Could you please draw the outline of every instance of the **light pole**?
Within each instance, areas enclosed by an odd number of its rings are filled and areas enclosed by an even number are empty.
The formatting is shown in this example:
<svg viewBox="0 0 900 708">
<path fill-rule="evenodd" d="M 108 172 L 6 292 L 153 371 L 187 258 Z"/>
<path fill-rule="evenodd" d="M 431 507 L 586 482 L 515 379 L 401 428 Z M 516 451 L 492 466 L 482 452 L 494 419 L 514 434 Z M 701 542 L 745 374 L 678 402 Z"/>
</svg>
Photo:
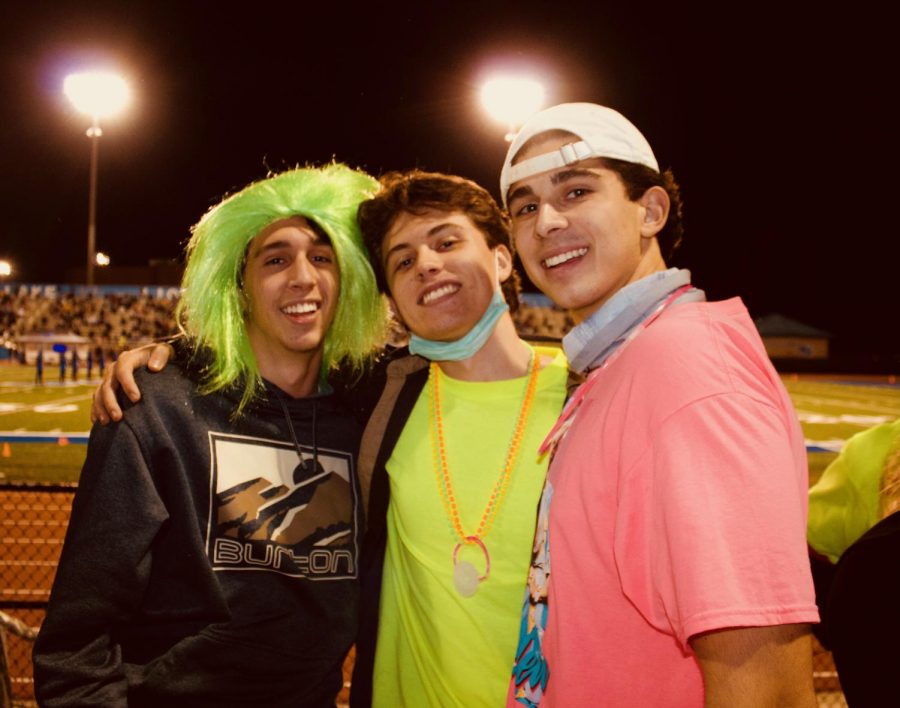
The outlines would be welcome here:
<svg viewBox="0 0 900 708">
<path fill-rule="evenodd" d="M 96 210 L 99 154 L 99 140 L 102 135 L 100 120 L 120 112 L 130 102 L 130 90 L 126 82 L 119 75 L 103 72 L 88 72 L 69 75 L 64 82 L 64 92 L 78 111 L 90 115 L 92 122 L 86 133 L 91 142 L 90 180 L 86 270 L 86 282 L 89 286 L 94 284 L 94 274 L 96 243 Z"/>
<path fill-rule="evenodd" d="M 86 284 L 90 286 L 94 284 L 94 269 L 96 242 L 96 215 L 97 181 L 99 154 L 99 139 L 102 134 L 98 116 L 93 116 L 91 127 L 86 131 L 91 143 L 90 180 L 87 246 L 86 275 Z"/>
<path fill-rule="evenodd" d="M 482 87 L 480 96 L 483 106 L 494 119 L 505 124 L 509 130 L 504 137 L 508 142 L 512 141 L 519 127 L 543 106 L 544 98 L 544 87 L 534 79 L 518 76 L 505 76 L 489 79 Z"/>
</svg>

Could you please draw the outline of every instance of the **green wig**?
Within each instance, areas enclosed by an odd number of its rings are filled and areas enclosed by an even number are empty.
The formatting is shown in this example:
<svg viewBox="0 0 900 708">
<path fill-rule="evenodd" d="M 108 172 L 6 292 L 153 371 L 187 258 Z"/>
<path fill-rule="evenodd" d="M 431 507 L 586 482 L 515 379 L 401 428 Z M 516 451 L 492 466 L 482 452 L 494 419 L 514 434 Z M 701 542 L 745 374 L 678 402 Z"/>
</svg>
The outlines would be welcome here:
<svg viewBox="0 0 900 708">
<path fill-rule="evenodd" d="M 359 203 L 377 190 L 378 181 L 364 173 L 336 163 L 317 168 L 297 168 L 270 176 L 248 186 L 212 207 L 194 227 L 186 250 L 187 262 L 182 284 L 182 294 L 176 313 L 180 329 L 209 355 L 202 390 L 209 393 L 242 382 L 244 388 L 238 412 L 257 394 L 262 384 L 255 356 L 249 342 L 245 319 L 245 300 L 241 285 L 247 248 L 255 236 L 274 222 L 301 215 L 314 222 L 329 236 L 340 274 L 340 293 L 333 322 L 325 336 L 321 375 L 343 364 L 358 375 L 386 340 L 387 306 L 380 294 L 355 220 Z"/>
</svg>

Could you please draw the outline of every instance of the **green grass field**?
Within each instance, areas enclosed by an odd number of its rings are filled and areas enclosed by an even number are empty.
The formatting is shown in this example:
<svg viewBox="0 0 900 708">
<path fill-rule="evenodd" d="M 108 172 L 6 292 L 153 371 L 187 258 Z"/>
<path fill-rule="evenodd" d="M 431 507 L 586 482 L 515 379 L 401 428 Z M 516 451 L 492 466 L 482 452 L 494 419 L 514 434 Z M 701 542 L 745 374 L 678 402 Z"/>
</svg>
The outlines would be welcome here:
<svg viewBox="0 0 900 708">
<path fill-rule="evenodd" d="M 845 382 L 816 380 L 786 375 L 785 384 L 794 402 L 809 447 L 825 451 L 809 451 L 810 481 L 815 481 L 848 437 L 871 426 L 900 417 L 900 385 L 887 385 L 872 381 Z M 0 436 L 14 432 L 54 432 L 61 435 L 84 434 L 90 430 L 89 413 L 91 394 L 98 380 L 60 383 L 54 379 L 55 370 L 50 370 L 43 386 L 34 386 L 34 368 L 5 363 L 0 365 Z M 0 481 L 76 481 L 87 450 L 84 444 L 30 443 L 3 442 L 0 460 Z"/>
<path fill-rule="evenodd" d="M 83 374 L 80 382 L 59 384 L 56 378 L 58 372 L 54 369 L 45 370 L 45 385 L 34 386 L 34 368 L 5 363 L 0 365 L 0 434 L 15 432 L 87 433 L 91 428 L 89 414 L 91 394 L 99 380 L 95 379 L 89 383 L 84 381 Z M 87 448 L 84 444 L 32 443 L 8 442 L 0 444 L 0 481 L 76 481 L 85 458 Z"/>
<path fill-rule="evenodd" d="M 796 409 L 807 441 L 808 448 L 825 448 L 828 452 L 809 451 L 810 484 L 814 483 L 828 464 L 836 455 L 847 438 L 870 427 L 897 419 L 900 415 L 900 385 L 888 385 L 886 381 L 867 380 L 841 381 L 841 377 L 835 376 L 833 381 L 820 380 L 824 377 L 807 378 L 794 376 L 785 376 L 784 382 Z"/>
</svg>

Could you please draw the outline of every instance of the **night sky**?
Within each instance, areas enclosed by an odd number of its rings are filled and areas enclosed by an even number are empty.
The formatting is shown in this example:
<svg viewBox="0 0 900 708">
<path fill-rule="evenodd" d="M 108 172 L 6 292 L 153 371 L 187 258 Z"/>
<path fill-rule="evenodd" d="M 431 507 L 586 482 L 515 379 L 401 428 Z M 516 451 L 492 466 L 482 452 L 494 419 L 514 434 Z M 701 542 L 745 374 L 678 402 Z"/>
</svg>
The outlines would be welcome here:
<svg viewBox="0 0 900 708">
<path fill-rule="evenodd" d="M 713 300 L 741 294 L 754 317 L 776 312 L 832 332 L 836 350 L 900 357 L 898 315 L 898 186 L 897 41 L 891 20 L 859 2 L 828 10 L 825 3 L 720 3 L 713 5 L 583 2 L 339 2 L 247 3 L 238 11 L 233 3 L 179 2 L 2 2 L 0 6 L 0 163 L 2 171 L 0 257 L 14 261 L 19 282 L 60 282 L 66 267 L 83 265 L 86 242 L 89 151 L 86 119 L 71 108 L 60 90 L 66 73 L 92 65 L 115 65 L 130 78 L 136 99 L 127 115 L 105 122 L 101 148 L 97 247 L 121 265 L 145 265 L 149 259 L 179 257 L 191 224 L 223 195 L 276 169 L 337 159 L 372 172 L 413 167 L 464 174 L 489 188 L 497 196 L 505 128 L 484 117 L 477 96 L 481 82 L 493 69 L 529 70 L 544 77 L 549 103 L 582 100 L 606 104 L 627 114 L 647 136 L 661 165 L 673 168 L 685 197 L 687 236 L 672 264 L 687 267 Z"/>
</svg>

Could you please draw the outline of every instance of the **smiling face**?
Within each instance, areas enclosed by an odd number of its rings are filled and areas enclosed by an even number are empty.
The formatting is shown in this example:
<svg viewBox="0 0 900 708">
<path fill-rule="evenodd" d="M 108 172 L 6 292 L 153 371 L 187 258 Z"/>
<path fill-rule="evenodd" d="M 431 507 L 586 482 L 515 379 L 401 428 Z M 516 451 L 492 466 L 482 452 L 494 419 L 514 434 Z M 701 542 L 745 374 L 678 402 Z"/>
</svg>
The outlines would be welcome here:
<svg viewBox="0 0 900 708">
<path fill-rule="evenodd" d="M 339 294 L 339 272 L 334 252 L 327 239 L 315 230 L 305 218 L 297 216 L 273 223 L 257 235 L 249 245 L 243 277 L 244 289 L 247 299 L 247 331 L 262 377 L 275 381 L 274 372 L 285 367 L 306 366 L 319 368 L 325 335 L 333 320 Z"/>
<path fill-rule="evenodd" d="M 506 246 L 488 247 L 485 237 L 468 216 L 456 211 L 427 210 L 418 215 L 403 211 L 391 225 L 383 241 L 383 263 L 388 287 L 397 312 L 408 328 L 419 337 L 442 341 L 454 341 L 464 336 L 478 321 L 486 310 L 494 292 L 498 276 L 501 281 L 509 277 L 512 270 L 511 256 Z"/>
<path fill-rule="evenodd" d="M 624 286 L 665 267 L 655 236 L 662 227 L 668 214 L 668 198 L 662 189 L 654 186 L 635 202 L 629 199 L 622 181 L 616 173 L 605 166 L 600 157 L 536 175 L 511 185 L 508 201 L 515 247 L 532 282 L 560 306 L 570 310 L 577 323 L 584 320 Z M 554 150 L 574 141 L 571 136 L 552 135 L 527 144 L 517 157 L 517 162 Z"/>
</svg>

